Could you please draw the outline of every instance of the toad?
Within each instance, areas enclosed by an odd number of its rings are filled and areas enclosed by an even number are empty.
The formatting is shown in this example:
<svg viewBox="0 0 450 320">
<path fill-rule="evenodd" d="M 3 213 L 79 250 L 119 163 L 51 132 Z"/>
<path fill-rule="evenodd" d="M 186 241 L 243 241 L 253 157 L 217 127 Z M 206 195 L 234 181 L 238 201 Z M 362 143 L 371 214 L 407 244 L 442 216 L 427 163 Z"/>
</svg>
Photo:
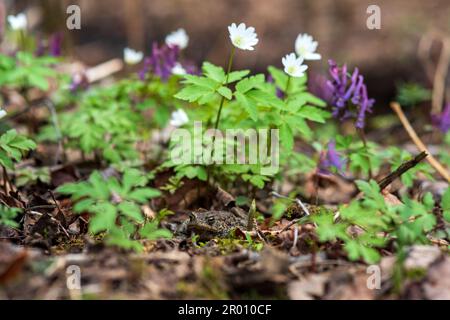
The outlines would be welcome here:
<svg viewBox="0 0 450 320">
<path fill-rule="evenodd" d="M 228 236 L 237 228 L 244 230 L 246 230 L 248 223 L 248 215 L 242 209 L 234 207 L 229 211 L 214 211 L 216 210 L 209 211 L 193 212 L 189 214 L 189 219 L 181 224 L 177 231 L 178 235 L 190 236 L 194 234 L 198 235 L 200 241 L 206 241 L 215 238 L 224 238 Z"/>
</svg>

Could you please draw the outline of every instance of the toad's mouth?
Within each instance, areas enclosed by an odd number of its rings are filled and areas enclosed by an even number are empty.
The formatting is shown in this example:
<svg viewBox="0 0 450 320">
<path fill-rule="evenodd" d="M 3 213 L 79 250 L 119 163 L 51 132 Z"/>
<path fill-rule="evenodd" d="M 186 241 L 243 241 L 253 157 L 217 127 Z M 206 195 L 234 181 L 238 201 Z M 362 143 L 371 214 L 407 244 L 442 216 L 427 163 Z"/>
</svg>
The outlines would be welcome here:
<svg viewBox="0 0 450 320">
<path fill-rule="evenodd" d="M 193 223 L 189 223 L 187 229 L 190 231 L 197 233 L 205 232 L 212 233 L 218 233 L 219 231 L 219 230 L 209 225 L 205 224 Z"/>
</svg>

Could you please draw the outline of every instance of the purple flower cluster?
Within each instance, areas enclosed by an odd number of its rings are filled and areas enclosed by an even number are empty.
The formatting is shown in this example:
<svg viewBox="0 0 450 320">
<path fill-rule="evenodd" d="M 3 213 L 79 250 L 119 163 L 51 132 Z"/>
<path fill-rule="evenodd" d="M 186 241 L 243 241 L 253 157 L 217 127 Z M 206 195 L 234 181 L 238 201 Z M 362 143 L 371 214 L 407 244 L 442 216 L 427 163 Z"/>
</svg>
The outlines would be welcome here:
<svg viewBox="0 0 450 320">
<path fill-rule="evenodd" d="M 36 57 L 40 57 L 46 54 L 48 49 L 48 54 L 54 57 L 58 57 L 62 55 L 63 36 L 63 32 L 58 32 L 51 35 L 48 41 L 48 46 L 46 45 L 46 41 L 44 41 L 40 38 L 37 38 L 36 42 L 37 44 L 36 50 L 35 50 L 34 54 Z"/>
<path fill-rule="evenodd" d="M 150 72 L 158 76 L 165 81 L 172 75 L 172 70 L 179 61 L 179 55 L 180 51 L 178 46 L 172 46 L 162 45 L 160 48 L 155 41 L 152 46 L 152 51 L 150 56 L 145 58 L 144 65 L 143 69 L 139 72 L 139 76 L 141 80 L 145 79 L 147 73 Z M 193 64 L 183 63 L 183 67 L 188 74 L 198 74 L 197 67 Z"/>
<path fill-rule="evenodd" d="M 445 107 L 441 114 L 432 116 L 432 122 L 434 126 L 440 130 L 445 134 L 446 133 L 450 130 L 450 103 L 448 103 Z"/>
<path fill-rule="evenodd" d="M 330 174 L 330 169 L 335 168 L 338 172 L 342 172 L 345 164 L 345 162 L 337 151 L 336 148 L 336 144 L 334 140 L 330 140 L 327 147 L 327 150 L 321 152 L 318 168 L 319 173 L 324 174 Z"/>
<path fill-rule="evenodd" d="M 332 60 L 328 60 L 330 65 L 329 72 L 332 79 L 327 84 L 332 91 L 332 104 L 334 108 L 333 112 L 333 116 L 341 120 L 345 120 L 351 118 L 356 118 L 356 128 L 364 129 L 366 113 L 371 113 L 373 105 L 375 101 L 368 98 L 367 89 L 366 85 L 364 83 L 364 77 L 359 74 L 358 68 L 355 68 L 353 74 L 350 75 L 347 71 L 347 66 L 338 67 L 336 63 Z"/>
<path fill-rule="evenodd" d="M 178 60 L 180 51 L 178 46 L 171 46 L 163 45 L 159 48 L 158 45 L 155 41 L 152 46 L 152 51 L 150 56 L 145 59 L 144 64 L 144 68 L 140 71 L 139 76 L 143 81 L 147 72 L 152 71 L 156 75 L 160 77 L 164 80 L 168 79 L 172 73 L 172 69 L 176 64 Z"/>
<path fill-rule="evenodd" d="M 49 44 L 49 52 L 51 56 L 58 57 L 62 55 L 63 34 L 62 32 L 61 32 L 57 32 L 50 37 Z"/>
</svg>

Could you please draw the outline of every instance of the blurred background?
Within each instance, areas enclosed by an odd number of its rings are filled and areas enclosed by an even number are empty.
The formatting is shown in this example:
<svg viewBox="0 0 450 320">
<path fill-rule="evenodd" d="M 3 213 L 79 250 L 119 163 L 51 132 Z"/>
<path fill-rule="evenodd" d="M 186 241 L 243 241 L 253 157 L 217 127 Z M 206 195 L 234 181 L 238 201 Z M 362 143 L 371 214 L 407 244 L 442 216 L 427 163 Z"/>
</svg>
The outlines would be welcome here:
<svg viewBox="0 0 450 320">
<path fill-rule="evenodd" d="M 281 57 L 294 50 L 294 42 L 298 33 L 310 33 L 319 43 L 319 51 L 323 57 L 321 61 L 309 63 L 313 72 L 326 73 L 328 59 L 332 58 L 341 63 L 348 63 L 350 67 L 358 66 L 366 77 L 370 95 L 376 97 L 378 102 L 389 101 L 395 94 L 395 85 L 402 81 L 418 81 L 431 88 L 431 79 L 426 76 L 425 67 L 418 56 L 418 48 L 425 34 L 436 32 L 450 35 L 450 0 L 338 0 L 217 0 L 213 1 L 197 0 L 27 0 L 3 0 L 8 14 L 26 12 L 32 28 L 46 34 L 64 31 L 65 53 L 89 65 L 95 65 L 109 59 L 122 56 L 123 48 L 127 46 L 149 53 L 153 41 L 163 42 L 166 34 L 181 27 L 186 29 L 190 37 L 190 43 L 184 55 L 199 64 L 206 58 L 216 64 L 225 65 L 230 46 L 228 38 L 227 26 L 233 22 L 243 22 L 256 28 L 260 41 L 255 52 L 238 52 L 235 68 L 249 68 L 255 71 L 264 71 L 268 65 L 281 65 Z M 75 3 L 81 7 L 81 30 L 68 31 L 66 27 L 66 7 Z M 369 30 L 366 25 L 367 7 L 376 3 L 381 9 L 381 30 Z M 430 47 L 430 60 L 438 59 L 441 48 L 439 43 Z"/>
</svg>

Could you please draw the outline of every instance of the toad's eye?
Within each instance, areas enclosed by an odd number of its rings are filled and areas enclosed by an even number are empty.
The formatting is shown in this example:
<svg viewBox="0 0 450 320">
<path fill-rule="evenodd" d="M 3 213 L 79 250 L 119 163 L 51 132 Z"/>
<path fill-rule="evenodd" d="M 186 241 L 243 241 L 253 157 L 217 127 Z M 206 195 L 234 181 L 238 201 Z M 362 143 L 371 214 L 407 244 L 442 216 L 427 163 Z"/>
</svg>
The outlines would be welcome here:
<svg viewBox="0 0 450 320">
<path fill-rule="evenodd" d="M 189 213 L 189 220 L 192 222 L 196 221 L 197 219 L 196 215 L 193 213 Z"/>
<path fill-rule="evenodd" d="M 214 216 L 208 216 L 206 219 L 207 222 L 211 224 L 214 223 L 215 219 L 214 220 Z"/>
</svg>

